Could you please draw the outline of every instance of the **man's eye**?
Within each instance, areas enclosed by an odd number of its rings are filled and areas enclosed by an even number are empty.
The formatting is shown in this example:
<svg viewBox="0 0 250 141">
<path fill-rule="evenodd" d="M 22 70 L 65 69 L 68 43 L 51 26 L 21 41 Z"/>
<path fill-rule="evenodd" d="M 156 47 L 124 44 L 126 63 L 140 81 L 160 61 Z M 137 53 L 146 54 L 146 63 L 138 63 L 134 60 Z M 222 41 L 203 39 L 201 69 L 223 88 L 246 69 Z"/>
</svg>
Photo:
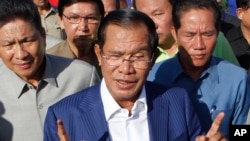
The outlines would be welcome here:
<svg viewBox="0 0 250 141">
<path fill-rule="evenodd" d="M 187 32 L 186 37 L 191 37 L 195 34 L 189 33 L 188 33 Z"/>
<path fill-rule="evenodd" d="M 159 16 L 163 14 L 164 13 L 155 13 L 154 16 Z"/>
<path fill-rule="evenodd" d="M 97 18 L 95 17 L 85 17 L 89 20 L 97 20 Z"/>
<path fill-rule="evenodd" d="M 111 55 L 110 54 L 109 59 L 113 60 L 117 60 L 121 58 L 119 57 L 121 56 Z"/>
<path fill-rule="evenodd" d="M 146 57 L 142 56 L 132 56 L 131 59 L 134 60 L 142 60 Z"/>
<path fill-rule="evenodd" d="M 6 50 L 11 50 L 13 48 L 13 44 L 6 44 L 4 45 L 0 45 L 0 47 Z"/>
<path fill-rule="evenodd" d="M 209 36 L 207 37 L 212 36 L 215 34 L 211 33 L 205 33 L 204 36 Z"/>
<path fill-rule="evenodd" d="M 75 20 L 79 19 L 79 16 L 73 16 L 68 18 L 71 20 Z"/>
</svg>

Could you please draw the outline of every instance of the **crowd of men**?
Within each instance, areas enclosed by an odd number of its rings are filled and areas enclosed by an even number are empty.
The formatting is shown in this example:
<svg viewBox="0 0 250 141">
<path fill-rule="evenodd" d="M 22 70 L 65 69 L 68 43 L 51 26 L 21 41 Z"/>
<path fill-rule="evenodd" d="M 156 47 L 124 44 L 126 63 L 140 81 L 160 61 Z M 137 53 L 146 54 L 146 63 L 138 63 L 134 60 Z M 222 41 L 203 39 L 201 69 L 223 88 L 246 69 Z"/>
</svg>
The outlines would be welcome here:
<svg viewBox="0 0 250 141">
<path fill-rule="evenodd" d="M 240 24 L 235 24 L 224 17 L 225 11 L 221 4 L 226 1 L 206 0 L 132 0 L 60 0 L 56 1 L 42 0 L 0 0 L 0 129 L 0 141 L 17 141 L 21 140 L 32 141 L 62 141 L 95 140 L 106 141 L 111 140 L 128 141 L 149 141 L 153 140 L 162 141 L 172 140 L 185 141 L 205 141 L 210 140 L 221 141 L 230 140 L 229 125 L 239 125 L 250 124 L 250 70 L 250 0 L 236 0 L 236 14 L 233 18 Z"/>
</svg>

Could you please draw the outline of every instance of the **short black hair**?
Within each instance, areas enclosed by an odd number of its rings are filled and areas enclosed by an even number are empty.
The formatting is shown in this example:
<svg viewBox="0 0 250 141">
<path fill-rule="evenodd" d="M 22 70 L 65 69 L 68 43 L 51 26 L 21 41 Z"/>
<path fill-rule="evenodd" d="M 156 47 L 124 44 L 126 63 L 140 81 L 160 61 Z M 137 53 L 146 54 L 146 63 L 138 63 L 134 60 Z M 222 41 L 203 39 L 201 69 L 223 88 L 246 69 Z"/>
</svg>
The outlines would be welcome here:
<svg viewBox="0 0 250 141">
<path fill-rule="evenodd" d="M 64 8 L 69 6 L 75 3 L 80 2 L 89 2 L 96 3 L 97 7 L 97 9 L 99 9 L 100 16 L 103 17 L 104 17 L 105 12 L 104 10 L 104 6 L 102 2 L 102 0 L 59 0 L 58 7 L 58 12 L 60 17 L 62 17 Z"/>
<path fill-rule="evenodd" d="M 0 0 L 0 28 L 6 24 L 7 23 L 14 19 L 19 18 L 29 22 L 34 25 L 34 26 L 42 35 L 44 34 L 44 30 L 42 26 L 40 16 L 38 10 L 36 6 L 33 2 L 32 0 Z"/>
<path fill-rule="evenodd" d="M 174 3 L 172 13 L 173 20 L 173 24 L 176 30 L 177 30 L 181 27 L 181 23 L 180 21 L 182 14 L 193 9 L 207 9 L 213 11 L 214 13 L 215 28 L 216 28 L 219 33 L 220 27 L 221 15 L 221 11 L 217 2 L 215 1 L 217 0 L 176 0 Z"/>
<path fill-rule="evenodd" d="M 236 0 L 236 4 L 237 8 L 239 8 L 248 9 L 250 6 L 250 0 Z"/>
<path fill-rule="evenodd" d="M 112 24 L 117 25 L 126 28 L 139 26 L 143 24 L 144 25 L 145 25 L 148 31 L 149 35 L 148 40 L 149 38 L 149 44 L 152 52 L 156 51 L 158 44 L 158 36 L 157 34 L 155 25 L 151 18 L 149 17 L 145 14 L 139 11 L 132 9 L 119 9 L 121 10 L 116 10 L 112 11 L 106 16 L 104 18 L 101 22 L 99 28 L 97 36 L 98 37 L 98 41 L 97 41 L 100 46 L 101 50 L 106 40 L 106 30 L 109 24 L 110 25 Z"/>
</svg>

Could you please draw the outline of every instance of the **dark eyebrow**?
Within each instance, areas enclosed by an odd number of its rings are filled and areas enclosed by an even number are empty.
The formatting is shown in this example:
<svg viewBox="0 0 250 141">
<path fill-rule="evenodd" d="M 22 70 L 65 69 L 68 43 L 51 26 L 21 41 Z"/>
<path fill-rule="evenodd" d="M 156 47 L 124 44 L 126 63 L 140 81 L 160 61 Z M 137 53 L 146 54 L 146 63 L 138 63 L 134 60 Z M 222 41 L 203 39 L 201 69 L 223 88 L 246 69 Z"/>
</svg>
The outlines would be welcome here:
<svg viewBox="0 0 250 141">
<path fill-rule="evenodd" d="M 5 46 L 8 45 L 14 44 L 16 42 L 13 40 L 0 40 L 0 43 L 3 43 L 1 45 Z"/>
<path fill-rule="evenodd" d="M 140 51 L 145 51 L 143 50 L 147 51 L 150 51 L 150 47 L 149 46 L 145 46 L 143 47 L 142 47 L 136 50 L 137 52 Z"/>
<path fill-rule="evenodd" d="M 63 14 L 68 17 L 73 16 L 85 17 L 94 16 L 101 16 L 99 14 L 95 13 L 90 13 L 84 16 L 78 15 L 80 14 L 72 13 L 66 13 L 68 14 L 65 13 Z M 65 15 L 65 14 L 66 14 L 67 15 Z"/>
</svg>

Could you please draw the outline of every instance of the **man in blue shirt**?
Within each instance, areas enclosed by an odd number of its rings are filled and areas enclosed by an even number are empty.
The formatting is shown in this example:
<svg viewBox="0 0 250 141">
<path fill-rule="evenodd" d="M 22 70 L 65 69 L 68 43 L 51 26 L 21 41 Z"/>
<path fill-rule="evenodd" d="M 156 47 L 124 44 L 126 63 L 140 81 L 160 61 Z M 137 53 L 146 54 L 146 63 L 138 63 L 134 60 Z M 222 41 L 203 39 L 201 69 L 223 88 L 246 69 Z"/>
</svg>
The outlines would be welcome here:
<svg viewBox="0 0 250 141">
<path fill-rule="evenodd" d="M 224 60 L 212 56 L 219 30 L 220 22 L 220 15 L 218 6 L 213 0 L 202 0 L 198 1 L 194 0 L 186 0 L 175 4 L 173 8 L 173 20 L 174 28 L 172 29 L 172 33 L 179 47 L 179 53 L 174 58 L 154 65 L 148 77 L 148 80 L 167 85 L 171 84 L 185 88 L 189 93 L 194 105 L 196 108 L 202 125 L 205 130 L 208 130 L 212 121 L 219 112 L 224 112 L 225 116 L 220 129 L 228 138 L 229 134 L 229 124 L 245 124 L 250 102 L 250 92 L 249 90 L 250 86 L 247 72 L 243 69 Z"/>
</svg>

